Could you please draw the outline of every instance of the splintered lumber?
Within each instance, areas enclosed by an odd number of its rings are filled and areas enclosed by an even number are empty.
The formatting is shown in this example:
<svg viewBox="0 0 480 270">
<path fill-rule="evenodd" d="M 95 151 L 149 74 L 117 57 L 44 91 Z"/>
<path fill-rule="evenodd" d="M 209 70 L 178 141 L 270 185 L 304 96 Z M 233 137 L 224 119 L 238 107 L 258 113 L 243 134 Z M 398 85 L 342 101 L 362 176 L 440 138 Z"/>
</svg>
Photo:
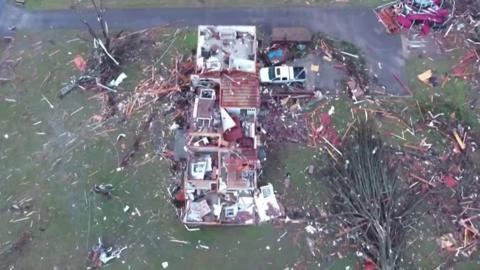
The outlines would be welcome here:
<svg viewBox="0 0 480 270">
<path fill-rule="evenodd" d="M 424 153 L 428 152 L 428 148 L 416 146 L 417 145 L 413 145 L 406 143 L 408 144 L 404 144 L 404 147 L 419 151 L 419 152 Z"/>
<path fill-rule="evenodd" d="M 362 110 L 366 112 L 375 113 L 379 113 L 384 117 L 396 120 L 402 124 L 407 128 L 411 128 L 409 123 L 405 120 L 400 117 L 395 115 L 391 112 L 386 111 L 382 110 L 378 110 L 365 108 L 353 108 L 353 111 L 356 112 Z"/>
<path fill-rule="evenodd" d="M 461 149 L 462 151 L 466 149 L 466 146 L 464 142 L 460 137 L 457 131 L 455 130 L 454 129 L 453 134 L 455 139 L 457 143 Z"/>
<path fill-rule="evenodd" d="M 405 91 L 409 93 L 409 95 L 413 95 L 413 93 L 409 87 L 401 80 L 397 74 L 393 73 L 392 74 L 395 79 L 401 86 Z"/>
<path fill-rule="evenodd" d="M 417 180 L 421 181 L 421 182 L 429 185 L 433 187 L 437 187 L 436 186 L 435 184 L 428 181 L 427 180 L 412 173 L 410 173 L 410 176 L 416 179 Z"/>
<path fill-rule="evenodd" d="M 343 155 L 341 151 L 340 151 L 329 141 L 323 136 L 321 136 L 324 141 L 334 150 L 341 156 Z"/>
<path fill-rule="evenodd" d="M 143 138 L 144 134 L 148 129 L 156 114 L 156 110 L 149 115 L 147 119 L 143 124 L 139 134 L 138 135 L 135 140 L 130 149 L 123 157 L 120 162 L 119 167 L 124 167 L 128 164 L 130 160 L 136 153 L 139 150 L 140 144 Z"/>
</svg>

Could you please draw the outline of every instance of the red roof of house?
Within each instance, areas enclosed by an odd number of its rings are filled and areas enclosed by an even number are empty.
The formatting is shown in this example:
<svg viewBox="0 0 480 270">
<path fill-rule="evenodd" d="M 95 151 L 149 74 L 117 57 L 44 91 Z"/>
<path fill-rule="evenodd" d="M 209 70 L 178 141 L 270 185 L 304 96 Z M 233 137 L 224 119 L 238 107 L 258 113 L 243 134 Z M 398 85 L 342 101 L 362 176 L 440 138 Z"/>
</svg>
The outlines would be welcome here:
<svg viewBox="0 0 480 270">
<path fill-rule="evenodd" d="M 256 74 L 245 72 L 232 72 L 227 74 L 223 73 L 220 78 L 220 106 L 228 108 L 228 107 L 241 108 L 256 108 L 260 107 L 260 99 L 259 80 Z"/>
</svg>

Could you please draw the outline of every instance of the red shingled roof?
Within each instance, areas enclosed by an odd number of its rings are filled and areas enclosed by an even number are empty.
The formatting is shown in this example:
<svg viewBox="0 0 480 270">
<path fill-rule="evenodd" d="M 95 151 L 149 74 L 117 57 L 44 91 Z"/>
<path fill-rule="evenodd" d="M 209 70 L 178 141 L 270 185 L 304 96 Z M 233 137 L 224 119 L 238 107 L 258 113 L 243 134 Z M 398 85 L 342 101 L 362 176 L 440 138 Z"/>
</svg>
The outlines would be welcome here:
<svg viewBox="0 0 480 270">
<path fill-rule="evenodd" d="M 248 108 L 256 108 L 260 107 L 260 98 L 259 81 L 258 77 L 254 74 L 246 72 L 232 72 L 227 74 L 222 74 L 220 80 L 220 105 L 223 107 Z"/>
</svg>

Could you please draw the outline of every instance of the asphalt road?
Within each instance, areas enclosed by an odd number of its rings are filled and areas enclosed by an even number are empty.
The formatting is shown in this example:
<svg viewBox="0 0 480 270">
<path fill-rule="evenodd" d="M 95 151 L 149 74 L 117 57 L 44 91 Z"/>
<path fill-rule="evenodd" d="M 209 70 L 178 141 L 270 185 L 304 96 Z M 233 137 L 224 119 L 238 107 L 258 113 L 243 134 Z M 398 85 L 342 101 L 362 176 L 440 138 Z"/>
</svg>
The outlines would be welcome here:
<svg viewBox="0 0 480 270">
<path fill-rule="evenodd" d="M 116 29 L 139 29 L 161 25 L 184 26 L 195 26 L 201 24 L 242 24 L 257 25 L 267 32 L 274 26 L 299 26 L 306 27 L 315 32 L 322 32 L 330 36 L 353 43 L 363 51 L 369 67 L 378 77 L 378 83 L 385 86 L 388 92 L 401 95 L 406 93 L 392 75 L 397 74 L 401 80 L 406 81 L 405 68 L 405 62 L 402 51 L 402 43 L 400 37 L 387 35 L 371 9 L 366 7 L 352 6 L 316 7 L 306 6 L 304 7 L 292 7 L 236 8 L 232 7 L 216 8 L 163 8 L 112 10 L 108 10 L 105 15 L 110 27 Z M 47 11 L 28 11 L 6 4 L 4 0 L 0 0 L 0 34 L 8 33 L 8 26 L 15 25 L 18 30 L 69 29 L 81 29 L 85 27 L 80 20 L 86 20 L 96 26 L 96 12 L 86 10 L 79 11 L 71 10 Z"/>
</svg>

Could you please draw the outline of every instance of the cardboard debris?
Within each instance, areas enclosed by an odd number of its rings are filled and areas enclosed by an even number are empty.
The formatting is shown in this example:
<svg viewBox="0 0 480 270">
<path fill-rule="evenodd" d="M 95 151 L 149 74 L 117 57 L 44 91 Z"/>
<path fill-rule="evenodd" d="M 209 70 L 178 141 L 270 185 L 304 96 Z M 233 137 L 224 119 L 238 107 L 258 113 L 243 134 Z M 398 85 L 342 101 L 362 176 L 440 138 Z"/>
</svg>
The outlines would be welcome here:
<svg viewBox="0 0 480 270">
<path fill-rule="evenodd" d="M 418 74 L 417 78 L 426 85 L 431 86 L 430 79 L 431 79 L 433 75 L 432 70 L 429 69 L 420 74 Z"/>
</svg>

